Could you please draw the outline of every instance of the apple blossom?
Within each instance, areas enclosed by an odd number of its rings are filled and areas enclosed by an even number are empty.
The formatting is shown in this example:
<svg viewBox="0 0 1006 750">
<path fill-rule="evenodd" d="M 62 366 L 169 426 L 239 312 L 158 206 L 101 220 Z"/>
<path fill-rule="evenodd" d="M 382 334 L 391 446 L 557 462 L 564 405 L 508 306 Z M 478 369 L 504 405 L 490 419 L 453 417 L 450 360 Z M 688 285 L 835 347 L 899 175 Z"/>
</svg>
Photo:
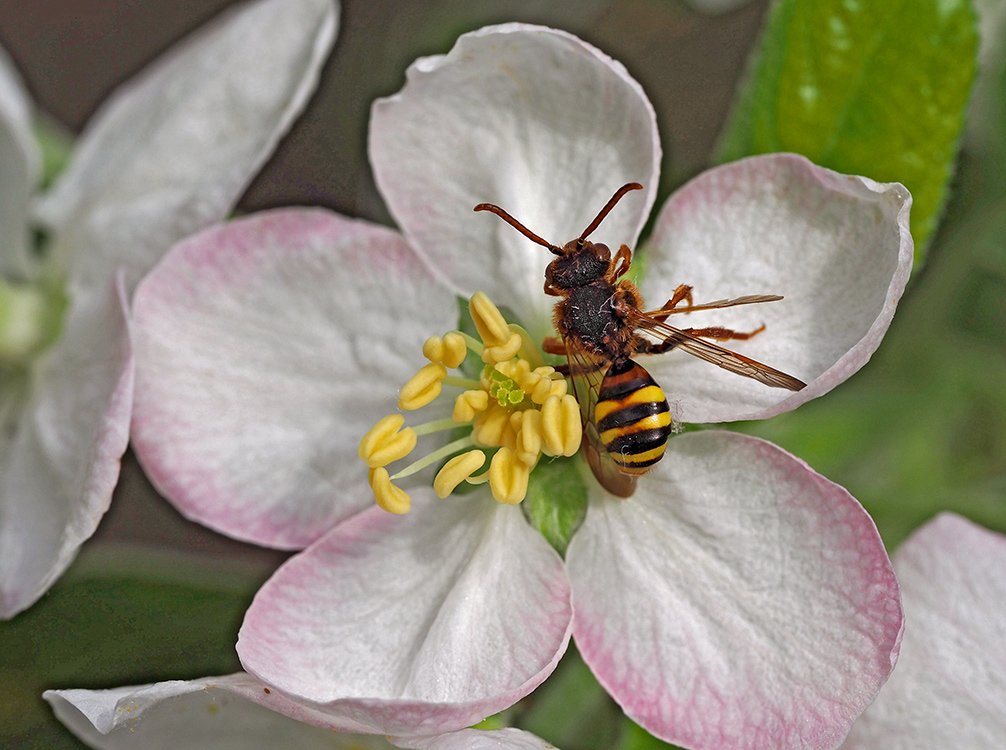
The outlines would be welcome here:
<svg viewBox="0 0 1006 750">
<path fill-rule="evenodd" d="M 103 690 L 48 690 L 44 696 L 59 719 L 90 747 L 102 750 L 142 747 L 146 750 L 164 750 L 196 748 L 297 748 L 301 750 L 388 750 L 395 747 L 416 750 L 548 750 L 553 746 L 528 733 L 513 729 L 483 731 L 470 729 L 439 736 L 407 736 L 392 738 L 345 733 L 328 723 L 324 714 L 309 706 L 290 701 L 244 673 L 218 677 Z"/>
<path fill-rule="evenodd" d="M 113 94 L 88 126 L 67 168 L 50 191 L 37 199 L 37 215 L 47 234 L 47 245 L 32 249 L 30 199 L 38 179 L 39 158 L 30 128 L 31 106 L 6 53 L 0 53 L 0 261 L 0 617 L 11 617 L 32 604 L 67 567 L 108 506 L 128 437 L 133 383 L 133 362 L 124 310 L 133 285 L 177 239 L 226 215 L 309 97 L 336 32 L 336 6 L 329 0 L 260 0 L 229 11 L 179 45 Z"/>
<path fill-rule="evenodd" d="M 529 334 L 512 353 L 506 332 L 472 345 L 523 358 L 550 330 L 550 303 L 541 290 L 546 253 L 506 226 L 471 213 L 474 204 L 492 200 L 553 243 L 575 237 L 617 186 L 636 179 L 648 187 L 624 199 L 593 236 L 611 246 L 634 245 L 654 200 L 660 152 L 653 110 L 639 86 L 618 63 L 567 33 L 513 23 L 463 35 L 449 54 L 417 60 L 401 93 L 374 104 L 369 150 L 377 181 L 402 234 L 314 209 L 277 210 L 212 228 L 179 244 L 143 282 L 136 296 L 137 398 L 133 427 L 138 456 L 156 485 L 187 515 L 229 535 L 286 549 L 312 545 L 285 564 L 261 590 L 245 618 L 237 648 L 245 669 L 295 699 L 310 701 L 362 731 L 435 733 L 465 727 L 525 696 L 553 670 L 571 634 L 597 677 L 632 718 L 659 737 L 693 748 L 835 748 L 887 677 L 897 656 L 902 620 L 897 584 L 872 520 L 848 493 L 770 443 L 718 430 L 681 434 L 668 443 L 666 457 L 627 500 L 615 499 L 585 478 L 590 507 L 563 560 L 526 521 L 511 480 L 502 494 L 482 488 L 438 500 L 432 486 L 410 487 L 408 504 L 375 471 L 422 438 L 436 451 L 443 439 L 406 433 L 393 413 L 400 385 L 409 382 L 402 405 L 428 403 L 434 423 L 451 415 L 458 393 L 442 371 L 456 365 L 457 297 L 479 290 L 514 313 Z M 681 280 L 707 300 L 761 293 L 785 295 L 782 303 L 717 311 L 716 325 L 767 331 L 735 348 L 808 382 L 799 393 L 773 389 L 676 353 L 645 362 L 669 395 L 674 421 L 700 423 L 769 417 L 829 391 L 865 364 L 887 329 L 910 269 L 909 196 L 903 186 L 833 173 L 794 155 L 768 155 L 711 169 L 670 196 L 645 246 L 644 296 L 661 303 Z M 369 504 L 368 472 L 386 506 L 410 512 L 395 516 Z M 416 382 L 422 345 L 431 365 Z"/>
<path fill-rule="evenodd" d="M 892 561 L 902 587 L 906 624 L 898 667 L 871 706 L 856 723 L 842 750 L 938 750 L 949 747 L 988 750 L 1000 748 L 1006 735 L 1006 650 L 1002 638 L 1006 625 L 1006 538 L 946 512 L 916 531 L 895 553 Z"/>
</svg>

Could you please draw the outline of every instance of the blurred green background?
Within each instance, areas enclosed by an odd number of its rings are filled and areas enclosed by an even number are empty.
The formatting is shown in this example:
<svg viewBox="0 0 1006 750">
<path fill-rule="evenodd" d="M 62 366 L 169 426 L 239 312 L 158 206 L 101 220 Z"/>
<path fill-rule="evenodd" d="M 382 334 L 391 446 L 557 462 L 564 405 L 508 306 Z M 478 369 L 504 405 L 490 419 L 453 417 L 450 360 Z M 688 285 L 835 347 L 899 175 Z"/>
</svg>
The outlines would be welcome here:
<svg viewBox="0 0 1006 750">
<path fill-rule="evenodd" d="M 775 441 L 851 491 L 871 512 L 890 550 L 919 525 L 941 510 L 953 510 L 991 528 L 1006 532 L 1006 87 L 999 25 L 982 46 L 982 69 L 971 103 L 962 149 L 924 267 L 916 271 L 881 349 L 861 372 L 827 396 L 779 418 L 739 428 Z M 339 38 L 313 102 L 240 203 L 243 211 L 293 204 L 323 205 L 354 216 L 390 223 L 367 166 L 365 134 L 371 100 L 400 89 L 407 65 L 418 56 L 446 51 L 460 33 L 491 23 L 516 20 L 560 26 L 595 44 L 624 64 L 643 86 L 656 109 L 665 153 L 658 205 L 675 187 L 716 160 L 717 142 L 769 4 L 761 0 L 718 15 L 704 15 L 674 0 L 495 1 L 433 0 L 425 3 L 344 1 Z M 0 747 L 80 747 L 53 719 L 38 695 L 49 687 L 106 687 L 238 670 L 233 645 L 243 611 L 255 589 L 285 556 L 225 539 L 186 521 L 154 493 L 130 455 L 111 510 L 71 571 L 38 605 L 0 628 Z M 231 3 L 226 0 L 39 0 L 0 4 L 0 42 L 14 56 L 37 103 L 71 133 L 77 131 L 107 92 L 172 42 Z M 664 747 L 627 723 L 573 653 L 546 685 L 503 717 L 542 735 L 565 750 L 614 747 L 624 750 Z M 758 149 L 753 142 L 737 146 L 734 132 L 724 151 Z M 942 66 L 971 65 L 964 58 L 944 60 Z M 1001 18 L 1003 2 L 984 4 Z M 868 176 L 895 179 L 862 167 Z"/>
</svg>

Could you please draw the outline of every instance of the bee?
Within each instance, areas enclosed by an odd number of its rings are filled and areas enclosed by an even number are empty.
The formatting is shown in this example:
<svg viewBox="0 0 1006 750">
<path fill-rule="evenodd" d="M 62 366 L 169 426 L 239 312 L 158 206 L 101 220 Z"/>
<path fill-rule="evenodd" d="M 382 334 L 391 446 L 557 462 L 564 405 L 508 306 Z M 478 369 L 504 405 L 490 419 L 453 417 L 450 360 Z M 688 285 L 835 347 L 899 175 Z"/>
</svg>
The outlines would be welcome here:
<svg viewBox="0 0 1006 750">
<path fill-rule="evenodd" d="M 635 355 L 663 353 L 678 349 L 732 372 L 754 379 L 766 385 L 797 391 L 806 386 L 801 380 L 706 340 L 746 340 L 764 330 L 764 326 L 745 333 L 718 326 L 699 328 L 675 328 L 664 321 L 675 314 L 781 300 L 780 295 L 750 295 L 693 305 L 692 287 L 681 283 L 662 307 L 646 312 L 640 290 L 625 277 L 631 267 L 632 251 L 623 243 L 613 256 L 608 246 L 587 239 L 626 193 L 643 188 L 639 183 L 629 183 L 619 188 L 581 234 L 561 247 L 540 238 L 496 204 L 480 203 L 473 210 L 493 212 L 529 239 L 557 256 L 545 269 L 544 293 L 559 298 L 554 308 L 553 324 L 560 337 L 546 337 L 542 347 L 547 353 L 565 356 L 568 363 L 561 369 L 569 375 L 582 412 L 586 456 L 591 469 L 603 487 L 616 496 L 627 497 L 634 492 L 637 478 L 650 470 L 662 457 L 673 426 L 666 395 L 644 367 L 633 360 Z"/>
</svg>

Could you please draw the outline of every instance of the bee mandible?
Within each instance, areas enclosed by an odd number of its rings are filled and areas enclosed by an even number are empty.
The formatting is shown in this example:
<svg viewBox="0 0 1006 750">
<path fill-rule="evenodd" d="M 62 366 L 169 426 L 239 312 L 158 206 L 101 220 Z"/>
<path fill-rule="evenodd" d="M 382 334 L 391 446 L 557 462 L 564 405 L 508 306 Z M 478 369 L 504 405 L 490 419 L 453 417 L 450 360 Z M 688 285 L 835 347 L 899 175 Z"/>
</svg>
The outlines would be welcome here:
<svg viewBox="0 0 1006 750">
<path fill-rule="evenodd" d="M 554 307 L 553 324 L 560 337 L 547 337 L 542 345 L 545 352 L 566 357 L 568 372 L 581 408 L 587 460 L 599 482 L 612 494 L 626 498 L 634 492 L 636 481 L 661 459 L 673 427 L 666 395 L 645 369 L 631 358 L 639 354 L 660 354 L 677 348 L 725 369 L 772 386 L 796 391 L 806 387 L 801 380 L 706 340 L 746 340 L 764 330 L 764 325 L 750 332 L 740 332 L 718 326 L 699 328 L 675 328 L 664 321 L 674 314 L 781 300 L 780 295 L 751 295 L 694 305 L 691 286 L 680 284 L 662 307 L 646 312 L 642 296 L 635 284 L 624 277 L 631 268 L 632 251 L 623 243 L 613 257 L 608 246 L 587 239 L 624 195 L 643 186 L 634 182 L 621 186 L 579 236 L 560 247 L 539 237 L 497 205 L 482 202 L 473 210 L 493 212 L 528 238 L 558 256 L 546 266 L 544 293 L 560 298 Z"/>
</svg>

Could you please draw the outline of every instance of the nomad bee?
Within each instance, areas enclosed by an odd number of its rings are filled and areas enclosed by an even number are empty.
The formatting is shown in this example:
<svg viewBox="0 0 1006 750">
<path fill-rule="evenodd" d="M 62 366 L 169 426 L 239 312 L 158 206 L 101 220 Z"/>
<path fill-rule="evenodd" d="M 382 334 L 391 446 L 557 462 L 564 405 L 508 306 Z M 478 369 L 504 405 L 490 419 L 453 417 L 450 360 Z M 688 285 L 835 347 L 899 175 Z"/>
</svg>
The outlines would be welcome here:
<svg viewBox="0 0 1006 750">
<path fill-rule="evenodd" d="M 642 296 L 635 285 L 622 277 L 629 271 L 632 253 L 624 243 L 613 256 L 606 245 L 586 240 L 624 195 L 643 186 L 632 182 L 620 188 L 578 237 L 559 247 L 534 234 L 500 207 L 483 202 L 473 210 L 493 212 L 528 238 L 558 256 L 546 267 L 544 289 L 547 295 L 560 297 L 554 308 L 554 325 L 562 339 L 548 337 L 543 345 L 545 352 L 567 356 L 568 369 L 582 412 L 587 459 L 598 481 L 611 493 L 625 498 L 633 493 L 637 477 L 647 472 L 662 457 L 673 426 L 665 394 L 646 370 L 631 358 L 637 354 L 658 354 L 678 348 L 723 368 L 768 385 L 797 391 L 805 387 L 803 381 L 705 340 L 749 339 L 765 328 L 743 333 L 720 327 L 678 329 L 664 322 L 672 314 L 780 300 L 778 295 L 753 295 L 694 305 L 690 285 L 679 285 L 669 300 L 658 310 L 645 311 Z"/>
</svg>

